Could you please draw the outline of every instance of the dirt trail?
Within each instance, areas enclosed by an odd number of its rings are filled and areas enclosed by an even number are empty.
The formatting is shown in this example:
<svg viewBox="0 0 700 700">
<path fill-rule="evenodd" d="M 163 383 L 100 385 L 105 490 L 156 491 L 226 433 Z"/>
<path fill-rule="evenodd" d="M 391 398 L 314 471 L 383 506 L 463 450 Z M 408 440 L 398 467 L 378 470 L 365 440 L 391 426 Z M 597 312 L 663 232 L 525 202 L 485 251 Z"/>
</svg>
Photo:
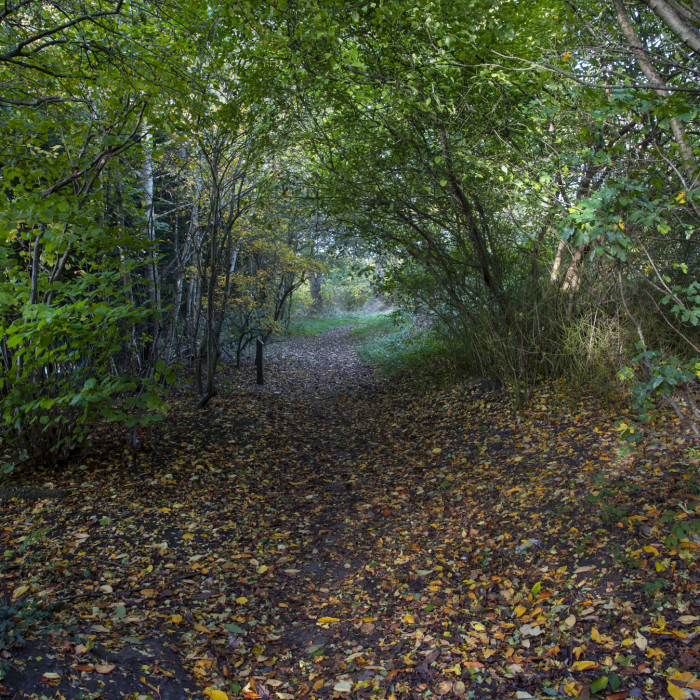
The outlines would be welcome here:
<svg viewBox="0 0 700 700">
<path fill-rule="evenodd" d="M 618 527 L 615 519 L 601 520 L 599 507 L 582 500 L 594 487 L 594 477 L 608 467 L 634 481 L 672 488 L 631 461 L 615 461 L 612 419 L 586 403 L 572 416 L 563 398 L 543 394 L 522 425 L 516 424 L 503 397 L 473 387 L 422 396 L 403 383 L 378 379 L 356 354 L 347 329 L 268 346 L 265 386 L 255 386 L 252 368 L 242 375 L 223 372 L 221 393 L 203 413 L 185 391 L 157 432 L 157 452 L 132 468 L 116 441 L 106 436 L 87 460 L 52 479 L 53 486 L 70 491 L 64 500 L 10 505 L 0 521 L 10 592 L 28 584 L 19 600 L 42 594 L 60 603 L 45 635 L 5 651 L 10 663 L 0 694 L 74 698 L 200 698 L 206 685 L 228 691 L 230 698 L 423 697 L 428 693 L 457 698 L 564 697 L 587 690 L 620 642 L 654 621 L 641 591 L 645 573 L 622 572 L 613 555 L 614 547 L 638 547 L 659 538 L 638 490 L 616 494 L 617 503 L 631 497 L 644 514 L 644 530 Z M 622 678 L 632 697 L 658 697 L 664 682 L 640 647 L 626 648 L 627 660 L 605 670 Z M 698 583 L 696 564 L 676 559 L 668 620 L 690 610 L 689 600 Z M 683 668 L 695 660 L 684 637 L 660 636 L 653 643 Z M 574 673 L 582 644 L 592 665 Z M 38 533 L 37 542 L 22 551 L 22 541 Z M 673 498 L 684 498 L 681 482 Z"/>
</svg>

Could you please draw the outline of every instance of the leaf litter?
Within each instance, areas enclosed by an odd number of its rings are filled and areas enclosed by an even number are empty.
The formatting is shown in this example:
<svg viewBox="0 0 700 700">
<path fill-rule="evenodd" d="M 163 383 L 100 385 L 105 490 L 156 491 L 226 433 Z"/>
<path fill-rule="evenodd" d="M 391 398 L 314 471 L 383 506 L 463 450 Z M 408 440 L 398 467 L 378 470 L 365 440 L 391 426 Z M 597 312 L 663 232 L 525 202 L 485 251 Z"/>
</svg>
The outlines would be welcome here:
<svg viewBox="0 0 700 700">
<path fill-rule="evenodd" d="M 481 383 L 465 384 L 446 391 L 418 391 L 410 381 L 380 379 L 355 353 L 346 328 L 315 337 L 287 341 L 272 347 L 263 388 L 249 375 L 228 372 L 217 400 L 203 412 L 184 388 L 154 438 L 155 450 L 132 465 L 113 434 L 104 434 L 83 463 L 38 477 L 69 493 L 63 499 L 7 503 L 1 518 L 4 599 L 53 612 L 39 623 L 16 628 L 25 640 L 6 643 L 0 697 L 149 698 L 221 697 L 274 698 L 522 698 L 573 697 L 626 698 L 700 698 L 698 655 L 697 469 L 672 433 L 632 455 L 619 455 L 614 414 L 586 394 L 574 407 L 563 384 L 543 385 L 530 409 L 517 418 L 504 395 Z"/>
</svg>

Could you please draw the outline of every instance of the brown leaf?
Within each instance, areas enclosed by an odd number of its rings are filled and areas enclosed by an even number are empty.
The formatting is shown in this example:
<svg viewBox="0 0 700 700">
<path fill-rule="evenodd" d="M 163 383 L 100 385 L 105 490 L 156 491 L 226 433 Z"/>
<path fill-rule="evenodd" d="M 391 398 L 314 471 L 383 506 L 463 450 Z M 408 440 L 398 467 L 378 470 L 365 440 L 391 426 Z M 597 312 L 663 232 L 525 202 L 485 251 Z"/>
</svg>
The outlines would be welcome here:
<svg viewBox="0 0 700 700">
<path fill-rule="evenodd" d="M 453 681 L 445 680 L 440 682 L 435 690 L 435 693 L 440 696 L 448 694 L 453 688 Z"/>
<path fill-rule="evenodd" d="M 112 672 L 117 666 L 113 664 L 101 664 L 94 667 L 96 671 L 101 674 L 108 674 Z"/>
</svg>

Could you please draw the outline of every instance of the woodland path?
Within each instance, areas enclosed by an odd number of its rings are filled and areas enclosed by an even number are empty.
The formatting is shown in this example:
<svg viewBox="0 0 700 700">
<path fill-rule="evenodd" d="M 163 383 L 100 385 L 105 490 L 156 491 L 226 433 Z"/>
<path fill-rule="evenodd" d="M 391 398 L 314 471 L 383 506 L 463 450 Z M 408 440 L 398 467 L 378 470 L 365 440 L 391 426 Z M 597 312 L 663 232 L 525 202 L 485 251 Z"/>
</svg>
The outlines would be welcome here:
<svg viewBox="0 0 700 700">
<path fill-rule="evenodd" d="M 111 698 L 201 698 L 204 687 L 220 688 L 232 697 L 460 697 L 491 698 L 591 697 L 601 676 L 615 677 L 601 696 L 658 698 L 666 695 L 665 667 L 694 672 L 693 594 L 698 584 L 697 564 L 680 549 L 663 551 L 662 502 L 688 498 L 682 473 L 668 480 L 644 458 L 616 458 L 612 420 L 588 398 L 572 413 L 562 391 L 543 392 L 521 423 L 515 421 L 504 398 L 473 385 L 421 395 L 405 383 L 380 379 L 358 357 L 346 329 L 270 346 L 264 387 L 254 385 L 254 371 L 224 376 L 221 393 L 203 413 L 184 389 L 158 433 L 156 453 L 133 467 L 123 456 L 114 436 L 105 435 L 90 456 L 51 483 L 70 492 L 64 500 L 10 504 L 1 517 L 3 549 L 13 552 L 7 581 L 19 601 L 43 593 L 63 603 L 46 623 L 46 634 L 8 652 L 11 667 L 2 684 L 8 697 Z M 647 561 L 667 559 L 669 589 L 659 612 L 644 591 L 650 567 L 624 568 L 613 552 Z M 639 519 L 623 523 L 610 502 L 636 509 Z M 654 464 L 673 459 L 672 450 L 663 448 Z M 23 538 L 44 531 L 23 553 Z M 610 468 L 606 487 L 593 479 Z M 584 501 L 597 487 L 600 500 Z"/>
</svg>

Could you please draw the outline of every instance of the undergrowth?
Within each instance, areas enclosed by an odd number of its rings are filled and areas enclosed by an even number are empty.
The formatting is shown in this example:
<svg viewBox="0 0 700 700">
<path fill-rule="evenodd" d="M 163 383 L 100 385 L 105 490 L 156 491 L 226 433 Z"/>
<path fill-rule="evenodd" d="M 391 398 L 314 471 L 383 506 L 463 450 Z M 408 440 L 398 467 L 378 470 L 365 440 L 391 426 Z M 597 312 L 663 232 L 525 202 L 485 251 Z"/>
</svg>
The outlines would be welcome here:
<svg viewBox="0 0 700 700">
<path fill-rule="evenodd" d="M 363 360 L 375 366 L 380 374 L 387 377 L 395 377 L 401 375 L 409 375 L 419 384 L 427 386 L 443 386 L 456 379 L 453 363 L 446 343 L 422 318 L 400 312 L 396 312 L 389 314 L 379 315 L 375 319 L 352 330 L 349 335 L 358 343 L 358 350 Z"/>
<path fill-rule="evenodd" d="M 291 338 L 300 337 L 306 337 L 320 334 L 332 330 L 349 326 L 356 326 L 367 323 L 371 323 L 378 314 L 374 313 L 356 313 L 335 316 L 321 317 L 302 317 L 292 320 L 289 325 L 286 335 Z"/>
</svg>

